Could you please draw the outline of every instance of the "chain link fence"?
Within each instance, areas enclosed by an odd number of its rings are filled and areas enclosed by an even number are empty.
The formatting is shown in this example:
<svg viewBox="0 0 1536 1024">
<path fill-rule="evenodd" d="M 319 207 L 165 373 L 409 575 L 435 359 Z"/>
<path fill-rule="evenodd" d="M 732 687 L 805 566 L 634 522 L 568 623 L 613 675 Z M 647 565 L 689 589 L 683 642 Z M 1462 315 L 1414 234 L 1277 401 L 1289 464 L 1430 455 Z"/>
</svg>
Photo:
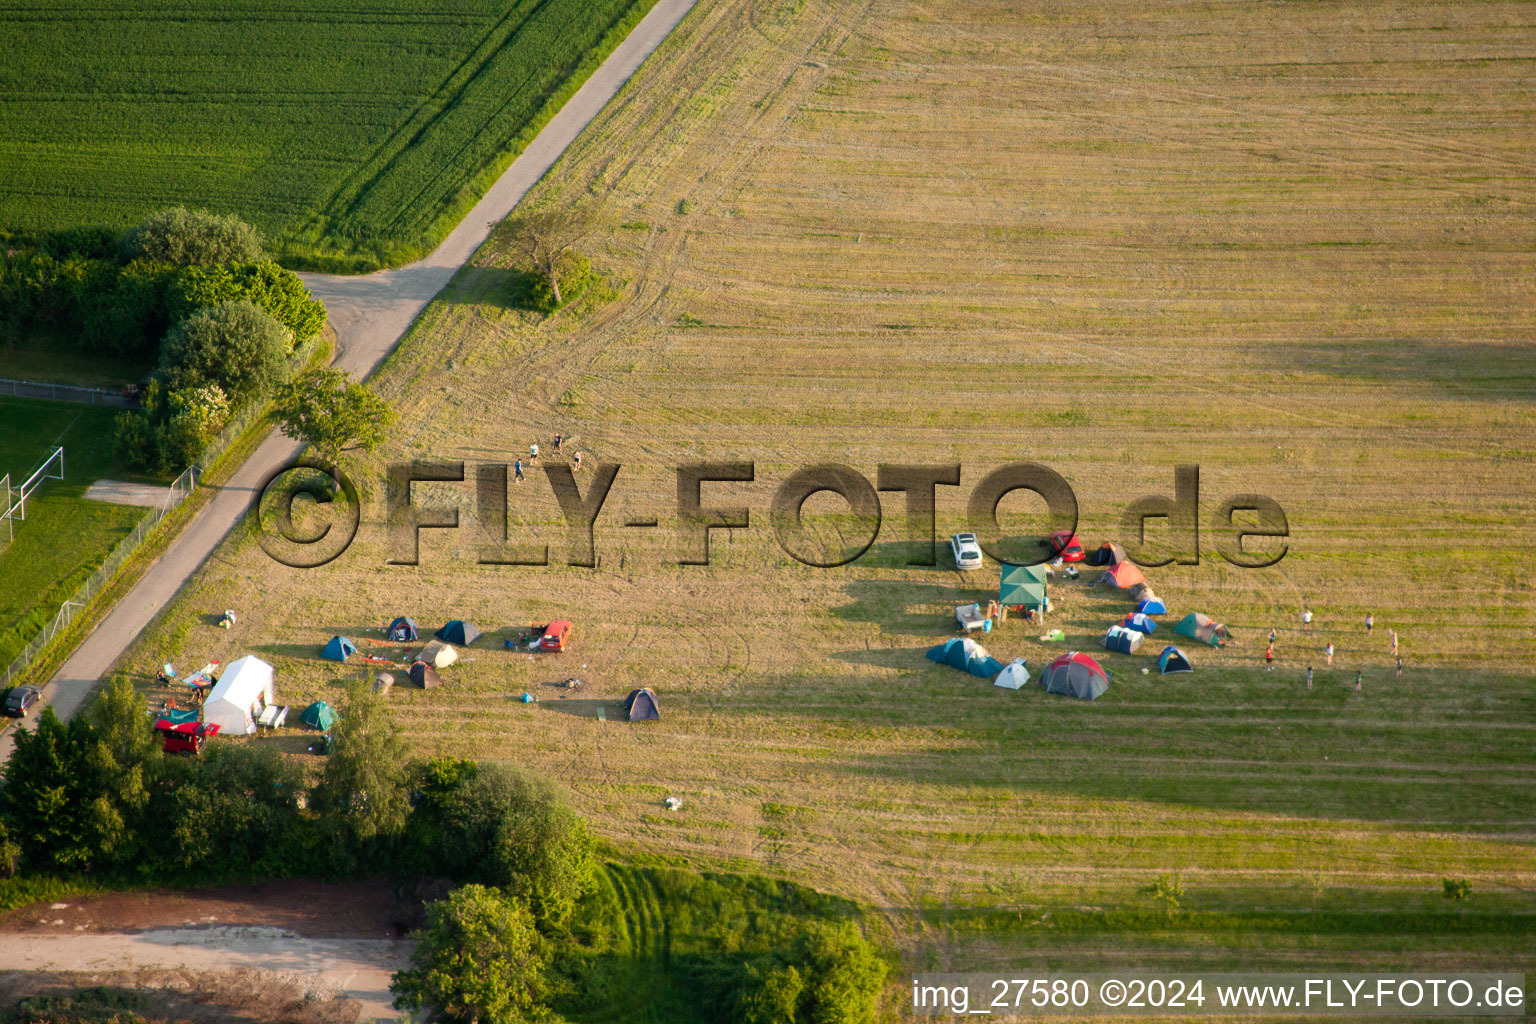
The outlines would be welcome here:
<svg viewBox="0 0 1536 1024">
<path fill-rule="evenodd" d="M 133 399 L 122 390 L 78 386 L 4 378 L 0 378 L 0 396 L 42 399 L 115 407 L 132 407 Z"/>
</svg>

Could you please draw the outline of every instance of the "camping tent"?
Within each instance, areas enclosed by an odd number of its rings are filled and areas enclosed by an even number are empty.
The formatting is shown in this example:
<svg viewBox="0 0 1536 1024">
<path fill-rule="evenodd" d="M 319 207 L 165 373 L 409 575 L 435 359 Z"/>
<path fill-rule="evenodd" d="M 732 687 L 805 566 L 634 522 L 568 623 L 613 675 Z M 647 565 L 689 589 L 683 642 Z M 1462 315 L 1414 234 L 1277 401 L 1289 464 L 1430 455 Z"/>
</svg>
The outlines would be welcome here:
<svg viewBox="0 0 1536 1024">
<path fill-rule="evenodd" d="M 480 630 L 472 624 L 461 620 L 452 620 L 433 634 L 439 639 L 451 644 L 457 644 L 461 646 L 471 645 L 478 637 L 482 635 Z"/>
<path fill-rule="evenodd" d="M 650 720 L 659 720 L 659 706 L 655 693 L 648 687 L 632 690 L 625 700 L 625 711 L 629 721 Z"/>
<path fill-rule="evenodd" d="M 1218 623 L 1202 613 L 1192 612 L 1185 616 L 1175 627 L 1175 632 L 1183 636 L 1198 640 L 1212 646 L 1221 646 L 1223 641 L 1230 638 L 1230 633 L 1224 624 Z"/>
<path fill-rule="evenodd" d="M 1094 659 L 1084 653 L 1072 652 L 1056 659 L 1045 669 L 1040 678 L 1041 685 L 1050 693 L 1064 694 L 1086 700 L 1094 700 L 1109 689 L 1108 675 Z"/>
<path fill-rule="evenodd" d="M 1117 563 L 1106 571 L 1097 582 L 1108 582 L 1121 589 L 1128 589 L 1140 584 L 1145 584 L 1145 578 L 1137 566 L 1128 560 Z"/>
<path fill-rule="evenodd" d="M 332 637 L 322 650 L 321 656 L 328 660 L 344 662 L 359 649 L 349 638 L 337 635 Z"/>
<path fill-rule="evenodd" d="M 441 678 L 433 667 L 428 662 L 416 661 L 410 666 L 409 677 L 412 683 L 422 688 L 434 688 L 441 685 Z"/>
<path fill-rule="evenodd" d="M 1045 565 L 1023 566 L 1004 563 L 1001 567 L 1001 575 L 999 593 L 999 604 L 1010 607 L 1022 605 L 1028 608 L 1038 610 L 1046 603 L 1047 597 L 1046 579 L 1047 569 Z"/>
<path fill-rule="evenodd" d="M 1163 674 L 1194 671 L 1188 657 L 1177 647 L 1170 645 L 1164 648 L 1158 659 L 1159 670 Z"/>
<path fill-rule="evenodd" d="M 230 663 L 210 692 L 204 704 L 204 723 L 218 725 L 226 733 L 250 735 L 256 732 L 256 719 L 261 707 L 274 701 L 273 667 L 252 655 L 246 655 Z"/>
<path fill-rule="evenodd" d="M 439 669 L 447 667 L 459 659 L 457 652 L 453 647 L 437 639 L 428 643 L 417 655 L 415 660 L 426 662 Z"/>
<path fill-rule="evenodd" d="M 418 628 L 414 619 L 402 616 L 395 619 L 390 623 L 387 632 L 387 639 L 393 642 L 411 642 L 419 639 Z"/>
<path fill-rule="evenodd" d="M 335 724 L 337 716 L 334 710 L 324 701 L 316 701 L 304 709 L 300 716 L 300 722 L 308 727 L 322 731 L 329 731 Z"/>
<path fill-rule="evenodd" d="M 1126 560 L 1126 553 L 1123 547 L 1113 542 L 1106 542 L 1086 559 L 1087 564 L 1097 566 L 1112 566 Z"/>
<path fill-rule="evenodd" d="M 1149 616 L 1167 614 L 1167 608 L 1162 600 L 1149 590 L 1142 592 L 1136 608 L 1137 612 Z"/>
<path fill-rule="evenodd" d="M 1015 658 L 1011 663 L 1003 668 L 994 681 L 994 685 L 1013 690 L 1019 689 L 1029 681 L 1029 676 L 1025 659 Z"/>
<path fill-rule="evenodd" d="M 1157 624 L 1145 614 L 1138 612 L 1132 612 L 1125 616 L 1121 624 L 1124 628 L 1147 634 L 1154 632 Z"/>
<path fill-rule="evenodd" d="M 1103 645 L 1108 649 L 1123 654 L 1134 654 L 1146 637 L 1139 631 L 1116 625 L 1110 627 L 1102 641 Z"/>
<path fill-rule="evenodd" d="M 976 642 L 968 638 L 954 638 L 929 650 L 926 655 L 929 660 L 968 672 L 980 678 L 994 678 L 1002 671 L 1003 665 Z"/>
</svg>

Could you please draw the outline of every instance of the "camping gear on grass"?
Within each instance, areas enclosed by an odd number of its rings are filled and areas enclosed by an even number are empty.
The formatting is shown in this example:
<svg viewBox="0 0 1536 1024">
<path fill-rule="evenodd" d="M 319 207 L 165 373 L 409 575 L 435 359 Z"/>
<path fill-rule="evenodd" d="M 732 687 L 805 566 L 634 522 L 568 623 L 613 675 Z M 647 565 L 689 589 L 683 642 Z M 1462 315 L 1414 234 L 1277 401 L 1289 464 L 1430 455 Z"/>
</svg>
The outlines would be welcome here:
<svg viewBox="0 0 1536 1024">
<path fill-rule="evenodd" d="M 631 691 L 627 697 L 624 704 L 626 714 L 630 722 L 644 720 L 659 720 L 659 705 L 655 694 L 648 686 Z"/>
<path fill-rule="evenodd" d="M 1055 659 L 1041 674 L 1040 681 L 1046 692 L 1066 695 L 1085 700 L 1095 700 L 1109 689 L 1109 677 L 1097 661 L 1085 654 L 1073 652 Z"/>
<path fill-rule="evenodd" d="M 336 713 L 326 701 L 316 701 L 305 708 L 300 717 L 300 722 L 307 727 L 324 732 L 329 731 L 334 725 L 337 719 Z"/>
<path fill-rule="evenodd" d="M 1112 566 L 1127 560 L 1126 552 L 1122 546 L 1113 542 L 1106 542 L 1086 558 L 1086 564 L 1094 566 Z"/>
<path fill-rule="evenodd" d="M 458 660 L 457 651 L 451 646 L 439 640 L 432 640 L 418 654 L 414 660 L 427 663 L 438 669 L 445 668 Z"/>
<path fill-rule="evenodd" d="M 967 632 L 981 627 L 990 632 L 990 620 L 983 612 L 978 602 L 968 605 L 954 607 L 954 616 L 961 629 Z"/>
<path fill-rule="evenodd" d="M 1014 690 L 1018 690 L 1030 680 L 1026 660 L 1022 658 L 1015 658 L 1011 663 L 1003 668 L 994 681 L 995 686 Z"/>
<path fill-rule="evenodd" d="M 434 633 L 438 639 L 450 644 L 456 644 L 462 646 L 469 646 L 483 633 L 472 624 L 461 620 L 452 620 Z"/>
<path fill-rule="evenodd" d="M 1118 625 L 1112 625 L 1102 640 L 1103 645 L 1109 650 L 1124 654 L 1134 654 L 1146 637 L 1144 633 Z"/>
<path fill-rule="evenodd" d="M 321 655 L 325 659 L 344 663 L 353 654 L 357 653 L 358 649 L 354 643 L 346 637 L 338 635 L 332 637 L 323 648 Z"/>
<path fill-rule="evenodd" d="M 438 673 L 428 662 L 416 661 L 410 667 L 408 674 L 412 683 L 424 689 L 439 687 L 442 681 Z"/>
<path fill-rule="evenodd" d="M 1178 647 L 1170 645 L 1164 648 L 1159 657 L 1158 662 L 1159 669 L 1162 674 L 1167 674 L 1193 671 L 1192 665 L 1188 658 Z"/>
<path fill-rule="evenodd" d="M 418 641 L 419 637 L 417 624 L 414 619 L 402 616 L 395 619 L 391 622 L 387 630 L 387 640 L 398 643 Z"/>
<path fill-rule="evenodd" d="M 1003 665 L 976 642 L 968 638 L 953 638 L 929 650 L 925 655 L 931 661 L 964 671 L 981 678 L 994 678 L 1003 670 Z"/>
<path fill-rule="evenodd" d="M 205 723 L 216 724 L 226 733 L 248 735 L 256 733 L 256 717 L 264 706 L 274 702 L 274 671 L 271 665 L 252 655 L 246 655 L 230 663 L 213 686 L 204 703 L 203 717 Z"/>
<path fill-rule="evenodd" d="M 195 709 L 185 709 L 173 707 L 165 707 L 158 712 L 158 719 L 176 725 L 194 723 L 198 720 L 199 712 Z"/>
<path fill-rule="evenodd" d="M 1050 630 L 1047 634 L 1038 637 L 1041 642 L 1065 642 L 1067 638 L 1063 630 L 1058 628 Z"/>
<path fill-rule="evenodd" d="M 1175 632 L 1183 636 L 1198 640 L 1212 646 L 1220 646 L 1230 638 L 1230 632 L 1224 624 L 1219 623 L 1202 613 L 1192 612 L 1185 616 L 1175 627 Z"/>
<path fill-rule="evenodd" d="M 285 724 L 287 715 L 290 707 L 269 704 L 262 711 L 257 720 L 258 727 L 272 729 L 280 728 Z"/>
</svg>

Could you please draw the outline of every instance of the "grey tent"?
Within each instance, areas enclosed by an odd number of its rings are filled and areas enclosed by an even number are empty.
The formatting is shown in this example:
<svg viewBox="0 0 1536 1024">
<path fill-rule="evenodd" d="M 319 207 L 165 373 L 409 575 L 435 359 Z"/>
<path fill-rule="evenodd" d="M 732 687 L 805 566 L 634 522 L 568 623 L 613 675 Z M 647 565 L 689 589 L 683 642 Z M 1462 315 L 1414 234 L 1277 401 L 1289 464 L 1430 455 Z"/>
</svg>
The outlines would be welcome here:
<svg viewBox="0 0 1536 1024">
<path fill-rule="evenodd" d="M 409 677 L 412 683 L 422 688 L 434 688 L 441 685 L 441 678 L 433 666 L 424 661 L 415 661 L 409 669 Z"/>
<path fill-rule="evenodd" d="M 632 690 L 626 699 L 624 705 L 626 714 L 629 721 L 651 720 L 659 720 L 659 705 L 655 694 L 649 687 Z"/>
<path fill-rule="evenodd" d="M 1126 553 L 1123 547 L 1113 542 L 1106 542 L 1086 558 L 1086 564 L 1096 566 L 1112 566 L 1126 559 Z"/>
<path fill-rule="evenodd" d="M 1058 658 L 1049 665 L 1040 676 L 1040 683 L 1047 692 L 1067 695 L 1086 700 L 1094 700 L 1109 689 L 1108 675 L 1094 659 L 1085 654 L 1073 652 Z"/>
<path fill-rule="evenodd" d="M 400 616 L 392 621 L 387 630 L 387 638 L 393 642 L 413 642 L 419 639 L 417 623 L 409 617 Z"/>
</svg>

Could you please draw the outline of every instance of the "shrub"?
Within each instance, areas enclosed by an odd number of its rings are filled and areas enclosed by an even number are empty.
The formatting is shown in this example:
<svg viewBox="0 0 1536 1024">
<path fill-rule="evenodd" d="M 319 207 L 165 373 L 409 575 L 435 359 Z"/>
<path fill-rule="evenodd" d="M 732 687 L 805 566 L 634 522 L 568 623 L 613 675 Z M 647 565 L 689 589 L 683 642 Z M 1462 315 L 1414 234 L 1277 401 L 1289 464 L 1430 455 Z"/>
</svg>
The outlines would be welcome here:
<svg viewBox="0 0 1536 1024">
<path fill-rule="evenodd" d="M 315 336 L 327 322 L 324 305 L 314 298 L 297 275 L 267 258 L 257 262 L 229 265 L 194 265 L 177 270 L 167 286 L 165 304 L 171 323 L 187 318 L 201 308 L 246 298 L 264 309 L 291 333 L 294 345 Z"/>
<path fill-rule="evenodd" d="M 146 259 L 181 266 L 255 262 L 265 256 L 254 228 L 232 216 L 223 216 L 176 207 L 156 212 L 122 235 L 119 245 L 119 257 L 124 264 L 137 259 Z"/>
<path fill-rule="evenodd" d="M 216 384 L 238 404 L 271 391 L 284 377 L 285 361 L 290 348 L 291 335 L 273 317 L 246 299 L 223 303 L 198 311 L 170 331 L 162 344 L 159 375 L 169 391 Z"/>
</svg>

